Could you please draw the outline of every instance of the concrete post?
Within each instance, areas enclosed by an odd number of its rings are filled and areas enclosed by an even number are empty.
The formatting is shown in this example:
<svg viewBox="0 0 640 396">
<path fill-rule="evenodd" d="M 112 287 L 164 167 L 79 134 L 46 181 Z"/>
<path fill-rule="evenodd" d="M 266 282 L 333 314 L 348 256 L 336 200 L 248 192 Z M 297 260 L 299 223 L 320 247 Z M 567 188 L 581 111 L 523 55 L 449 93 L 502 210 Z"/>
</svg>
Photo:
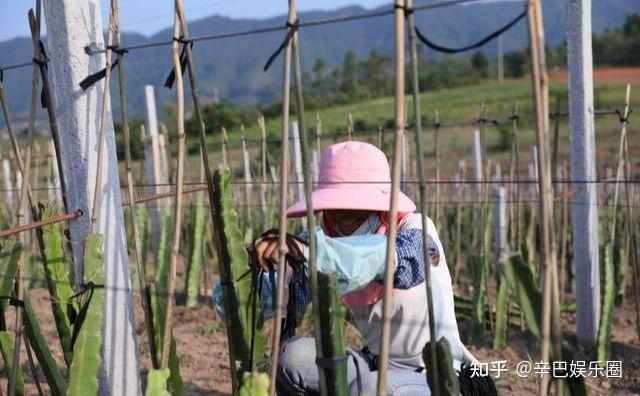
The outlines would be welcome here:
<svg viewBox="0 0 640 396">
<path fill-rule="evenodd" d="M 3 188 L 5 189 L 5 193 L 7 201 L 7 207 L 11 208 L 12 213 L 14 206 L 14 195 L 12 179 L 11 171 L 10 166 L 10 159 L 2 159 L 3 184 Z"/>
<path fill-rule="evenodd" d="M 496 163 L 494 168 L 495 170 L 493 178 L 493 181 L 498 183 L 502 182 L 502 176 L 501 167 L 500 163 Z"/>
<path fill-rule="evenodd" d="M 65 173 L 65 187 L 70 210 L 82 209 L 84 216 L 70 221 L 70 233 L 78 285 L 83 279 L 83 259 L 85 238 L 91 229 L 90 217 L 95 185 L 98 151 L 98 136 L 104 86 L 103 80 L 83 92 L 78 85 L 86 76 L 97 72 L 105 67 L 105 55 L 88 56 L 84 50 L 85 44 L 104 49 L 100 0 L 51 0 L 44 3 L 49 54 L 49 69 L 53 76 L 56 109 L 60 130 L 62 167 Z M 136 345 L 136 329 L 132 298 L 129 266 L 122 208 L 113 123 L 108 110 L 105 130 L 104 153 L 100 191 L 102 195 L 96 231 L 104 236 L 105 304 L 104 308 L 105 322 L 103 327 L 102 366 L 99 378 L 101 395 L 141 394 L 141 390 Z"/>
<path fill-rule="evenodd" d="M 502 260 L 502 256 L 505 251 L 507 240 L 507 234 L 508 230 L 507 223 L 507 204 L 506 200 L 507 192 L 505 187 L 495 187 L 493 190 L 493 194 L 496 199 L 494 209 L 494 218 L 493 222 L 494 236 L 494 245 L 500 261 Z"/>
<path fill-rule="evenodd" d="M 145 163 L 146 182 L 150 185 L 148 193 L 153 194 L 163 193 L 169 191 L 169 186 L 159 186 L 168 183 L 168 178 L 166 164 L 163 159 L 162 150 L 160 139 L 163 135 L 159 135 L 155 100 L 154 87 L 150 85 L 145 85 L 145 92 L 146 114 L 145 121 Z M 161 235 L 161 210 L 156 200 L 149 203 L 151 219 L 151 243 L 153 252 L 157 251 Z"/>
<path fill-rule="evenodd" d="M 571 151 L 571 176 L 574 181 L 573 187 L 581 190 L 572 197 L 572 225 L 576 282 L 576 332 L 579 344 L 586 347 L 595 345 L 599 326 L 600 310 L 600 286 L 598 228 L 598 212 L 596 186 L 593 182 L 597 179 L 596 172 L 592 62 L 591 0 L 566 0 L 566 26 L 569 80 L 569 119 Z"/>
</svg>

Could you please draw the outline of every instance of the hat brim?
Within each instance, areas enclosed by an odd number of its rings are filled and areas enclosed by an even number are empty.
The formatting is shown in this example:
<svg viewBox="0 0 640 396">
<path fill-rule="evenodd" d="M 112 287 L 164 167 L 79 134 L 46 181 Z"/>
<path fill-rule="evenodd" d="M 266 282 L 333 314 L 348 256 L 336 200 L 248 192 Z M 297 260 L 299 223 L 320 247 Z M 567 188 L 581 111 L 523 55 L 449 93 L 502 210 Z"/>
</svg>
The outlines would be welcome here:
<svg viewBox="0 0 640 396">
<path fill-rule="evenodd" d="M 390 207 L 390 193 L 386 193 L 378 190 L 325 188 L 315 190 L 312 194 L 312 202 L 314 213 L 326 210 L 363 210 L 384 212 L 388 212 Z M 405 213 L 414 212 L 416 207 L 412 200 L 403 193 L 401 191 L 398 198 L 398 212 Z M 306 216 L 306 201 L 303 199 L 296 203 L 287 210 L 287 217 L 292 218 Z"/>
</svg>

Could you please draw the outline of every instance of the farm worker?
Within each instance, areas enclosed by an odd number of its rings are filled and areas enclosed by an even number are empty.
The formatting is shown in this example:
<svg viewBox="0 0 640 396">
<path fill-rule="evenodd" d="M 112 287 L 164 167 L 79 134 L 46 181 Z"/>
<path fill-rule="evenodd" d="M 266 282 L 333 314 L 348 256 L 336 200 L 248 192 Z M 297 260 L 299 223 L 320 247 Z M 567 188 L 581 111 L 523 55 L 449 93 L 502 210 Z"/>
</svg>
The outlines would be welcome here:
<svg viewBox="0 0 640 396">
<path fill-rule="evenodd" d="M 322 213 L 321 227 L 316 227 L 318 271 L 336 274 L 343 301 L 349 309 L 366 346 L 361 350 L 349 350 L 348 377 L 351 394 L 358 394 L 358 381 L 363 386 L 362 393 L 375 395 L 382 315 L 383 277 L 385 264 L 390 198 L 390 172 L 388 162 L 383 152 L 369 143 L 352 141 L 333 145 L 327 148 L 321 157 L 318 186 L 312 195 L 313 211 Z M 421 214 L 415 213 L 416 205 L 401 192 L 398 201 L 398 228 L 396 247 L 387 387 L 387 393 L 395 395 L 426 395 L 430 393 L 423 370 L 422 349 L 430 339 L 429 330 L 423 254 Z M 451 280 L 444 252 L 433 222 L 427 218 L 428 247 L 431 259 L 431 275 L 436 339 L 446 338 L 451 347 L 454 369 L 459 370 L 463 361 L 475 361 L 460 340 L 455 315 Z M 284 394 L 303 394 L 319 392 L 318 369 L 314 363 L 316 350 L 313 337 L 293 337 L 283 345 L 278 373 L 278 391 Z M 259 264 L 266 272 L 279 262 L 278 238 L 260 238 L 254 242 Z M 262 290 L 261 300 L 265 317 L 273 313 L 272 288 L 267 281 Z M 291 218 L 306 216 L 306 201 L 302 199 L 287 210 L 287 216 Z M 299 306 L 310 301 L 308 283 L 297 293 Z M 219 313 L 223 313 L 221 287 L 214 292 L 214 304 Z M 295 240 L 299 251 L 308 257 L 308 247 Z M 289 250 L 290 255 L 298 254 Z"/>
</svg>

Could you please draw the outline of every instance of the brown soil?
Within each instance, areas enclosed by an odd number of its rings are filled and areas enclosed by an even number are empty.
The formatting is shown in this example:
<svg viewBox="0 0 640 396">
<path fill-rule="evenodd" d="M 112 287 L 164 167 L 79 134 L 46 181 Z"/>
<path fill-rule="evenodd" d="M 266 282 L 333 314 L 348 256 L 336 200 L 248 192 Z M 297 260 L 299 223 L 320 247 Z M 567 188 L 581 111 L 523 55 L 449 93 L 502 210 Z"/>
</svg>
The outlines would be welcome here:
<svg viewBox="0 0 640 396">
<path fill-rule="evenodd" d="M 230 394 L 229 366 L 226 333 L 221 322 L 211 307 L 208 299 L 203 298 L 202 304 L 192 310 L 179 305 L 175 312 L 174 331 L 180 363 L 180 371 L 185 384 L 185 393 L 189 395 Z M 610 360 L 622 360 L 623 375 L 622 379 L 590 378 L 587 382 L 590 395 L 631 395 L 640 393 L 640 345 L 632 301 L 628 300 L 622 308 L 616 309 L 612 329 L 612 355 Z M 501 395 L 525 395 L 536 394 L 536 381 L 533 377 L 520 378 L 513 372 L 518 361 L 527 360 L 530 355 L 532 362 L 539 358 L 538 349 L 529 331 L 522 331 L 515 322 L 508 330 L 507 347 L 502 351 L 491 350 L 491 337 L 480 338 L 468 345 L 472 353 L 483 362 L 507 360 L 507 367 L 512 371 L 496 381 Z M 46 290 L 36 289 L 30 291 L 31 299 L 45 335 L 60 367 L 64 367 Z M 140 307 L 136 299 L 136 308 L 139 357 L 143 379 L 147 375 L 150 365 L 149 356 Z M 574 314 L 565 314 L 563 318 L 564 326 L 564 335 L 577 359 L 586 360 L 586 355 L 578 350 L 575 343 Z M 37 394 L 27 359 L 23 350 L 21 362 L 25 383 L 25 394 Z M 469 320 L 460 317 L 459 323 L 463 340 L 469 340 L 471 325 Z M 358 344 L 358 336 L 352 327 L 347 327 L 347 338 L 352 346 Z M 13 310 L 6 312 L 7 322 L 12 323 Z M 46 393 L 49 392 L 38 367 L 40 380 Z M 7 382 L 3 373 L 0 387 L 6 390 Z M 309 335 L 309 328 L 305 327 L 300 331 Z"/>
<path fill-rule="evenodd" d="M 628 84 L 635 85 L 640 84 L 640 67 L 625 67 L 621 68 L 617 68 L 597 69 L 593 71 L 594 82 L 599 83 Z M 549 76 L 550 81 L 557 82 L 566 82 L 568 77 L 567 70 L 562 70 L 564 71 L 551 72 Z"/>
</svg>

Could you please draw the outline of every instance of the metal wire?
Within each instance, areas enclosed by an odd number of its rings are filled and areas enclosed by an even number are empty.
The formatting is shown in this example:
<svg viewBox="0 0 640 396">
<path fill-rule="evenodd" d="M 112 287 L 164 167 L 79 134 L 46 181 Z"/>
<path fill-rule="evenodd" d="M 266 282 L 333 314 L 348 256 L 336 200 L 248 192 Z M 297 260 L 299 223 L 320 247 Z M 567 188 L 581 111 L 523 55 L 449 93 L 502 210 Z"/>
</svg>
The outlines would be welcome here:
<svg viewBox="0 0 640 396">
<path fill-rule="evenodd" d="M 257 35 L 268 33 L 285 31 L 287 27 L 283 25 L 256 29 L 224 33 L 190 37 L 189 41 L 194 42 L 220 40 L 238 37 Z M 313 21 L 299 23 L 299 28 L 310 27 L 374 18 L 391 15 L 394 13 L 394 9 L 385 10 L 365 13 L 341 17 L 330 18 Z M 451 0 L 414 7 L 414 11 L 423 11 L 469 3 L 478 2 L 482 0 Z M 117 49 L 128 52 L 150 48 L 171 45 L 173 41 L 173 37 L 172 39 L 150 43 L 120 47 Z M 0 71 L 14 69 L 31 66 L 32 62 L 23 63 L 0 67 Z M 107 52 L 105 48 L 95 48 L 85 47 L 85 52 L 90 56 Z"/>
<path fill-rule="evenodd" d="M 39 221 L 4 231 L 0 231 L 0 238 L 4 238 L 8 237 L 24 232 L 48 225 L 66 221 L 82 216 L 83 214 L 82 210 L 78 210 L 72 213 L 59 215 L 46 220 Z"/>
</svg>

